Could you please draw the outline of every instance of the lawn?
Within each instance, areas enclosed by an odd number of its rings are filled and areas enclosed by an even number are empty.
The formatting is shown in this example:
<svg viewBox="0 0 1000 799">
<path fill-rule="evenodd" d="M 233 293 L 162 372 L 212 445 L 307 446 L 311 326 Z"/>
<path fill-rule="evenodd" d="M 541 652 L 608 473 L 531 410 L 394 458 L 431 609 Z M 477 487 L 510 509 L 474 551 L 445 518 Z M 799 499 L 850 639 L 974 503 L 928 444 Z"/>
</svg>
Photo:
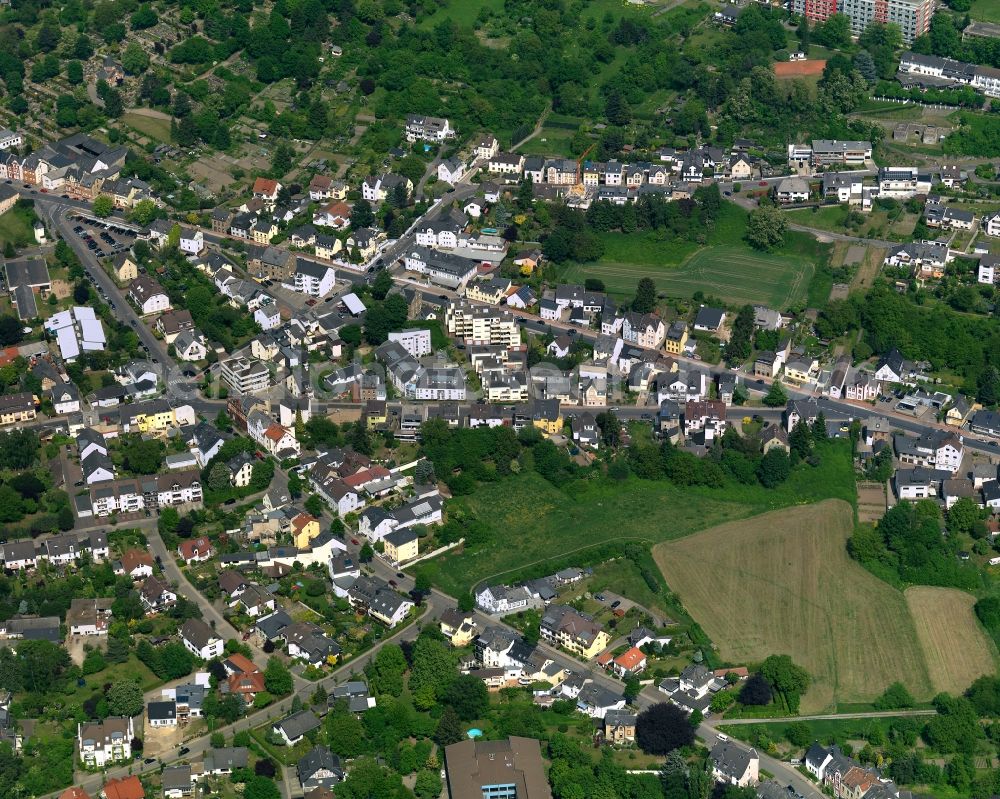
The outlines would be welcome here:
<svg viewBox="0 0 1000 799">
<path fill-rule="evenodd" d="M 927 626 L 951 624 L 955 607 L 934 607 L 921 593 L 910 602 L 903 593 L 875 577 L 848 556 L 845 543 L 854 526 L 853 509 L 844 502 L 829 501 L 818 504 L 785 509 L 737 524 L 725 524 L 684 540 L 657 545 L 653 554 L 669 585 L 719 649 L 720 657 L 735 662 L 754 662 L 774 653 L 788 654 L 810 672 L 813 683 L 802 702 L 802 713 L 835 710 L 844 703 L 872 702 L 891 682 L 902 681 L 919 701 L 927 700 L 941 689 L 956 693 L 967 687 L 972 668 L 950 668 L 942 662 L 961 649 L 944 649 L 977 641 L 983 647 L 982 634 L 971 636 L 967 624 L 959 620 L 960 632 L 927 631 Z M 967 621 L 971 614 L 967 605 L 961 614 Z M 912 612 L 915 600 L 920 612 Z"/>
<path fill-rule="evenodd" d="M 593 564 L 597 549 L 613 541 L 661 542 L 681 537 L 709 526 L 740 519 L 776 508 L 833 497 L 854 501 L 856 491 L 847 442 L 827 444 L 818 467 L 801 466 L 781 487 L 773 490 L 731 483 L 721 488 L 679 487 L 667 481 L 593 479 L 573 481 L 561 490 L 531 471 L 480 486 L 473 495 L 458 497 L 449 504 L 449 513 L 462 512 L 477 515 L 489 528 L 485 541 L 468 550 L 449 554 L 427 563 L 428 576 L 444 591 L 456 597 L 482 582 L 512 580 L 516 571 L 543 573 L 557 560 L 574 560 L 576 566 Z"/>
<path fill-rule="evenodd" d="M 501 0 L 449 0 L 431 15 L 420 20 L 418 27 L 430 29 L 446 19 L 450 19 L 460 26 L 472 28 L 481 10 L 486 7 L 492 11 L 500 11 L 503 7 Z"/>
<path fill-rule="evenodd" d="M 168 143 L 171 139 L 169 121 L 132 112 L 126 112 L 123 117 L 124 123 L 128 126 L 156 141 Z"/>
<path fill-rule="evenodd" d="M 16 248 L 23 248 L 35 242 L 33 229 L 34 213 L 32 208 L 16 204 L 13 208 L 0 217 L 0 251 L 10 242 Z"/>
<path fill-rule="evenodd" d="M 1000 23 L 1000 0 L 973 0 L 972 7 L 969 13 L 972 19 L 977 20 L 996 23 Z"/>
<path fill-rule="evenodd" d="M 748 214 L 733 203 L 725 202 L 715 226 L 709 231 L 704 247 L 686 240 L 665 240 L 655 230 L 632 234 L 602 233 L 605 250 L 601 259 L 594 263 L 563 265 L 559 279 L 582 284 L 587 278 L 601 278 L 610 294 L 631 298 L 639 280 L 645 276 L 653 279 L 659 293 L 686 298 L 698 291 L 719 297 L 731 304 L 757 303 L 780 309 L 796 305 L 811 296 L 810 285 L 818 271 L 817 266 L 828 259 L 830 246 L 820 244 L 809 234 L 788 230 L 784 245 L 774 253 L 758 253 L 743 242 Z"/>
<path fill-rule="evenodd" d="M 887 734 L 890 726 L 898 719 L 908 717 L 880 717 L 878 718 L 843 719 L 824 719 L 793 722 L 764 722 L 753 724 L 742 724 L 720 725 L 719 729 L 734 738 L 748 742 L 755 740 L 760 732 L 764 732 L 770 740 L 783 743 L 787 729 L 791 724 L 800 725 L 807 725 L 813 739 L 827 745 L 867 739 L 873 729 L 880 728 Z M 785 742 L 782 748 L 791 751 L 800 751 Z M 921 724 L 920 717 L 910 717 L 910 721 L 915 724 Z"/>
<path fill-rule="evenodd" d="M 904 241 L 911 239 L 918 216 L 914 214 L 908 213 L 902 205 L 891 211 L 878 208 L 866 213 L 859 212 L 864 219 L 856 226 L 848 226 L 847 221 L 852 209 L 842 205 L 829 205 L 811 209 L 796 209 L 784 212 L 788 219 L 794 223 L 816 229 L 867 237 Z"/>
</svg>

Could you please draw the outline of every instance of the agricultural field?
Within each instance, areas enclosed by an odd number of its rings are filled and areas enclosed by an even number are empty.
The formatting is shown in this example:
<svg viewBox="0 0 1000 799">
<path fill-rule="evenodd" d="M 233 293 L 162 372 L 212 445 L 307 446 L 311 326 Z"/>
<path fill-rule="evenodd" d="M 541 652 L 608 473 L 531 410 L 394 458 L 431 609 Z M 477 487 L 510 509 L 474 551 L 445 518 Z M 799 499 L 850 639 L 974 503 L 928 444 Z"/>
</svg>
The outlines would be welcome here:
<svg viewBox="0 0 1000 799">
<path fill-rule="evenodd" d="M 480 486 L 474 494 L 454 499 L 449 512 L 476 516 L 489 528 L 485 541 L 469 551 L 450 553 L 426 564 L 427 575 L 443 590 L 456 597 L 483 581 L 502 581 L 515 572 L 579 552 L 579 565 L 589 564 L 587 551 L 613 541 L 660 542 L 688 535 L 705 527 L 739 519 L 779 507 L 833 497 L 853 501 L 855 490 L 849 450 L 839 442 L 829 444 L 818 467 L 797 469 L 786 483 L 774 490 L 732 483 L 720 488 L 678 487 L 667 481 L 593 479 L 572 481 L 565 489 L 557 488 L 532 471 Z"/>
<path fill-rule="evenodd" d="M 847 555 L 845 544 L 854 524 L 853 510 L 847 502 L 831 500 L 773 512 L 736 524 L 725 524 L 679 541 L 659 544 L 652 551 L 671 588 L 719 649 L 722 658 L 737 663 L 758 661 L 773 653 L 788 654 L 811 673 L 813 684 L 802 700 L 802 713 L 835 710 L 839 704 L 873 701 L 891 682 L 901 681 L 919 701 L 928 699 L 941 688 L 959 692 L 967 683 L 942 684 L 946 670 L 921 636 L 905 595 L 865 570 Z"/>
<path fill-rule="evenodd" d="M 935 691 L 963 691 L 978 677 L 996 671 L 997 655 L 995 647 L 979 623 L 973 611 L 975 600 L 973 596 L 961 590 L 926 586 L 912 586 L 903 593 L 915 623 L 918 638 L 926 657 L 931 681 Z"/>
</svg>

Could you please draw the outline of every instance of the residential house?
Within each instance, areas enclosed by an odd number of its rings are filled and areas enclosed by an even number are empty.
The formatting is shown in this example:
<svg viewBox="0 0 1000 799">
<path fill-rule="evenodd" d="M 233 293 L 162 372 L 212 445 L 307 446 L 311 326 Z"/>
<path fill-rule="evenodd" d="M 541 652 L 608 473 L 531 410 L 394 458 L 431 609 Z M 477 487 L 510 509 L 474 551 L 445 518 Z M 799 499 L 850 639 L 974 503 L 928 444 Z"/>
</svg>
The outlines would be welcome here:
<svg viewBox="0 0 1000 799">
<path fill-rule="evenodd" d="M 550 605 L 545 611 L 540 622 L 540 634 L 543 639 L 553 644 L 564 648 L 587 659 L 593 658 L 606 647 L 610 640 L 609 635 L 591 618 L 566 605 Z"/>
<path fill-rule="evenodd" d="M 195 562 L 200 562 L 208 560 L 214 555 L 214 550 L 209 539 L 203 536 L 190 539 L 182 540 L 178 547 L 178 555 L 189 565 Z"/>
<path fill-rule="evenodd" d="M 713 777 L 719 782 L 727 783 L 741 788 L 750 785 L 755 785 L 759 779 L 759 768 L 760 760 L 758 755 L 754 749 L 746 749 L 732 741 L 719 740 L 714 745 L 710 755 Z"/>
<path fill-rule="evenodd" d="M 215 634 L 210 626 L 200 619 L 188 619 L 183 625 L 180 631 L 182 641 L 186 648 L 201 659 L 206 660 L 221 656 L 223 649 L 223 640 Z"/>
<path fill-rule="evenodd" d="M 293 746 L 300 742 L 308 732 L 318 729 L 321 725 L 319 720 L 311 710 L 301 710 L 274 724 L 272 728 L 273 732 L 283 740 L 287 746 Z"/>
<path fill-rule="evenodd" d="M 341 768 L 339 758 L 330 752 L 328 747 L 317 745 L 308 751 L 297 763 L 296 770 L 300 786 L 305 791 L 320 787 L 330 788 L 343 780 L 346 772 Z"/>
<path fill-rule="evenodd" d="M 171 307 L 169 298 L 163 288 L 153 279 L 145 275 L 141 275 L 130 284 L 128 297 L 139 310 L 141 315 L 146 315 L 169 310 Z"/>
<path fill-rule="evenodd" d="M 78 723 L 78 732 L 77 741 L 80 760 L 89 768 L 102 769 L 114 763 L 131 761 L 132 757 L 132 741 L 135 736 L 132 718 L 108 717 L 102 722 Z"/>
</svg>

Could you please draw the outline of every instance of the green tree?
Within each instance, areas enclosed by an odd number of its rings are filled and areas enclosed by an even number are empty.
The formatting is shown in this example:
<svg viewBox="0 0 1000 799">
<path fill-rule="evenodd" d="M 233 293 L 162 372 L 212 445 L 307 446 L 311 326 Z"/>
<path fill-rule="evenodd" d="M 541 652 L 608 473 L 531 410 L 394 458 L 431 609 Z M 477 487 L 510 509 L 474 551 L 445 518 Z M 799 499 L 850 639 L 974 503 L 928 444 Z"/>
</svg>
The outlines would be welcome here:
<svg viewBox="0 0 1000 799">
<path fill-rule="evenodd" d="M 440 796 L 443 787 L 441 779 L 437 771 L 425 769 L 418 772 L 414 786 L 414 793 L 418 799 L 435 799 Z"/>
<path fill-rule="evenodd" d="M 271 174 L 277 178 L 283 177 L 292 168 L 294 152 L 291 147 L 286 142 L 281 142 L 276 146 L 272 155 L 271 168 Z"/>
<path fill-rule="evenodd" d="M 231 486 L 229 469 L 225 463 L 217 462 L 210 468 L 207 478 L 207 483 L 209 488 L 215 491 L 221 491 Z"/>
<path fill-rule="evenodd" d="M 152 200 L 141 200 L 128 214 L 130 220 L 144 227 L 148 227 L 151 222 L 155 219 L 158 211 L 157 207 Z"/>
<path fill-rule="evenodd" d="M 355 229 L 372 226 L 375 221 L 375 216 L 370 201 L 363 199 L 359 199 L 354 205 L 351 211 L 350 217 L 351 221 L 351 228 Z"/>
<path fill-rule="evenodd" d="M 462 720 L 469 721 L 481 717 L 489 706 L 489 692 L 481 679 L 473 675 L 458 675 L 445 690 L 443 698 L 446 706 L 452 707 Z"/>
<path fill-rule="evenodd" d="M 434 735 L 434 740 L 439 746 L 444 747 L 463 740 L 465 736 L 461 722 L 457 713 L 454 708 L 446 705 L 439 720 Z"/>
<path fill-rule="evenodd" d="M 67 79 L 70 84 L 75 86 L 83 83 L 84 76 L 83 69 L 81 62 L 77 60 L 70 60 L 66 65 L 66 73 Z"/>
<path fill-rule="evenodd" d="M 776 692 L 782 696 L 790 712 L 797 713 L 800 696 L 808 687 L 811 682 L 807 671 L 793 662 L 789 655 L 771 655 L 761 664 L 760 673 L 768 682 Z"/>
<path fill-rule="evenodd" d="M 107 696 L 110 713 L 116 716 L 130 717 L 138 715 L 144 707 L 144 700 L 141 688 L 136 681 L 127 680 L 118 680 L 113 683 L 108 691 Z"/>
<path fill-rule="evenodd" d="M 632 310 L 637 313 L 649 313 L 654 310 L 656 303 L 656 288 L 652 278 L 644 277 L 639 280 L 637 286 L 635 296 L 632 303 Z"/>
<path fill-rule="evenodd" d="M 163 463 L 164 447 L 163 443 L 156 439 L 144 440 L 137 436 L 127 438 L 125 450 L 124 465 L 127 470 L 139 474 L 153 474 L 158 473 Z"/>
<path fill-rule="evenodd" d="M 265 686 L 268 692 L 276 696 L 285 696 L 292 693 L 293 687 L 293 681 L 291 673 L 285 665 L 279 658 L 272 656 L 268 660 L 264 675 L 265 682 Z"/>
<path fill-rule="evenodd" d="M 791 463 L 788 455 L 781 447 L 774 447 L 765 454 L 758 465 L 757 476 L 764 488 L 773 488 L 781 484 L 789 477 L 791 470 Z"/>
<path fill-rule="evenodd" d="M 377 300 L 384 300 L 393 286 L 393 281 L 391 275 L 387 269 L 385 269 L 378 272 L 372 284 L 371 289 L 372 296 Z"/>
<path fill-rule="evenodd" d="M 781 246 L 784 242 L 784 237 L 786 226 L 786 219 L 775 207 L 763 206 L 751 211 L 748 219 L 745 239 L 753 248 L 764 251 L 771 251 Z"/>
<path fill-rule="evenodd" d="M 401 696 L 403 689 L 403 677 L 407 668 L 407 661 L 400 648 L 389 646 L 381 649 L 365 668 L 365 672 L 372 690 L 376 695 L 387 694 L 394 696 Z"/>
<path fill-rule="evenodd" d="M 126 72 L 132 75 L 138 75 L 145 71 L 149 65 L 149 57 L 145 50 L 136 42 L 133 41 L 127 45 L 122 55 L 122 65 Z"/>
<path fill-rule="evenodd" d="M 769 390 L 762 400 L 764 405 L 768 407 L 780 407 L 787 404 L 788 398 L 783 386 L 779 380 L 775 380 L 771 385 Z"/>
<path fill-rule="evenodd" d="M 263 776 L 254 775 L 246 779 L 243 794 L 244 799 L 280 799 L 281 794 L 277 786 L 273 780 Z"/>
<path fill-rule="evenodd" d="M 324 507 L 322 499 L 317 494 L 313 494 L 308 497 L 304 503 L 305 510 L 312 515 L 318 518 L 323 515 Z"/>
<path fill-rule="evenodd" d="M 324 726 L 331 751 L 343 758 L 353 758 L 363 753 L 366 747 L 366 731 L 360 720 L 345 708 L 339 713 L 336 708 L 329 713 L 324 722 Z"/>
<path fill-rule="evenodd" d="M 94 214 L 99 217 L 104 218 L 110 216 L 114 209 L 114 200 L 109 196 L 103 194 L 94 199 L 92 209 Z"/>
<path fill-rule="evenodd" d="M 947 512 L 947 524 L 949 531 L 955 534 L 971 535 L 976 524 L 980 519 L 980 513 L 979 508 L 973 499 L 964 496 L 956 502 Z"/>
</svg>

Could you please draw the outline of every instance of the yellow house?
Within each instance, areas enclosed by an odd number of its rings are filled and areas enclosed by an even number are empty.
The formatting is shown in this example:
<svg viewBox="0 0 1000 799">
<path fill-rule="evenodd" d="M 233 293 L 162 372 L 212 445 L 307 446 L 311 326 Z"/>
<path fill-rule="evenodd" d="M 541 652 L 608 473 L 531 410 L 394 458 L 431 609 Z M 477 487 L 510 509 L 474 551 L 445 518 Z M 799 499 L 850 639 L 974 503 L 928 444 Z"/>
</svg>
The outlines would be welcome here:
<svg viewBox="0 0 1000 799">
<path fill-rule="evenodd" d="M 307 513 L 300 513 L 291 520 L 291 534 L 296 547 L 300 549 L 305 549 L 309 547 L 311 541 L 320 535 L 320 523 L 318 519 Z"/>
<path fill-rule="evenodd" d="M 800 359 L 796 358 L 786 363 L 785 368 L 785 375 L 788 380 L 798 383 L 804 383 L 809 381 L 811 377 L 819 368 L 818 361 L 814 358 L 805 357 Z"/>
<path fill-rule="evenodd" d="M 594 658 L 606 648 L 610 642 L 610 636 L 601 626 L 590 617 L 580 613 L 570 606 L 552 604 L 546 609 L 540 622 L 539 631 L 542 639 L 554 645 L 587 659 Z"/>
<path fill-rule="evenodd" d="M 367 429 L 371 431 L 384 428 L 388 422 L 388 416 L 387 405 L 386 401 L 370 400 L 365 405 L 364 413 Z"/>
<path fill-rule="evenodd" d="M 383 538 L 385 558 L 395 564 L 406 562 L 417 558 L 419 550 L 417 534 L 413 530 L 407 529 L 393 531 Z"/>
<path fill-rule="evenodd" d="M 962 426 L 973 409 L 963 396 L 958 396 L 945 413 L 944 420 L 946 424 L 954 426 Z"/>
<path fill-rule="evenodd" d="M 155 402 L 147 404 L 151 406 L 134 412 L 128 423 L 128 432 L 138 432 L 143 434 L 158 433 L 165 431 L 169 428 L 177 425 L 175 410 L 165 403 Z"/>
<path fill-rule="evenodd" d="M 559 400 L 543 400 L 535 402 L 532 408 L 532 425 L 547 435 L 554 435 L 563 432 L 564 420 L 561 413 Z"/>
<path fill-rule="evenodd" d="M 471 644 L 477 634 L 477 626 L 471 612 L 464 612 L 454 608 L 444 610 L 440 618 L 440 630 L 453 647 L 463 647 Z"/>
<path fill-rule="evenodd" d="M 115 278 L 119 284 L 126 284 L 137 279 L 139 274 L 137 262 L 127 253 L 120 253 L 112 262 L 112 267 Z"/>
<path fill-rule="evenodd" d="M 688 329 L 686 323 L 680 321 L 676 321 L 672 323 L 667 331 L 664 344 L 666 352 L 673 355 L 681 355 L 688 340 Z"/>
<path fill-rule="evenodd" d="M 279 231 L 277 224 L 272 220 L 267 220 L 261 219 L 252 227 L 252 237 L 254 242 L 260 244 L 269 244 Z"/>
<path fill-rule="evenodd" d="M 487 280 L 479 280 L 470 282 L 466 288 L 466 298 L 470 300 L 497 305 L 505 298 L 510 291 L 512 283 L 509 279 L 498 277 Z"/>
</svg>

